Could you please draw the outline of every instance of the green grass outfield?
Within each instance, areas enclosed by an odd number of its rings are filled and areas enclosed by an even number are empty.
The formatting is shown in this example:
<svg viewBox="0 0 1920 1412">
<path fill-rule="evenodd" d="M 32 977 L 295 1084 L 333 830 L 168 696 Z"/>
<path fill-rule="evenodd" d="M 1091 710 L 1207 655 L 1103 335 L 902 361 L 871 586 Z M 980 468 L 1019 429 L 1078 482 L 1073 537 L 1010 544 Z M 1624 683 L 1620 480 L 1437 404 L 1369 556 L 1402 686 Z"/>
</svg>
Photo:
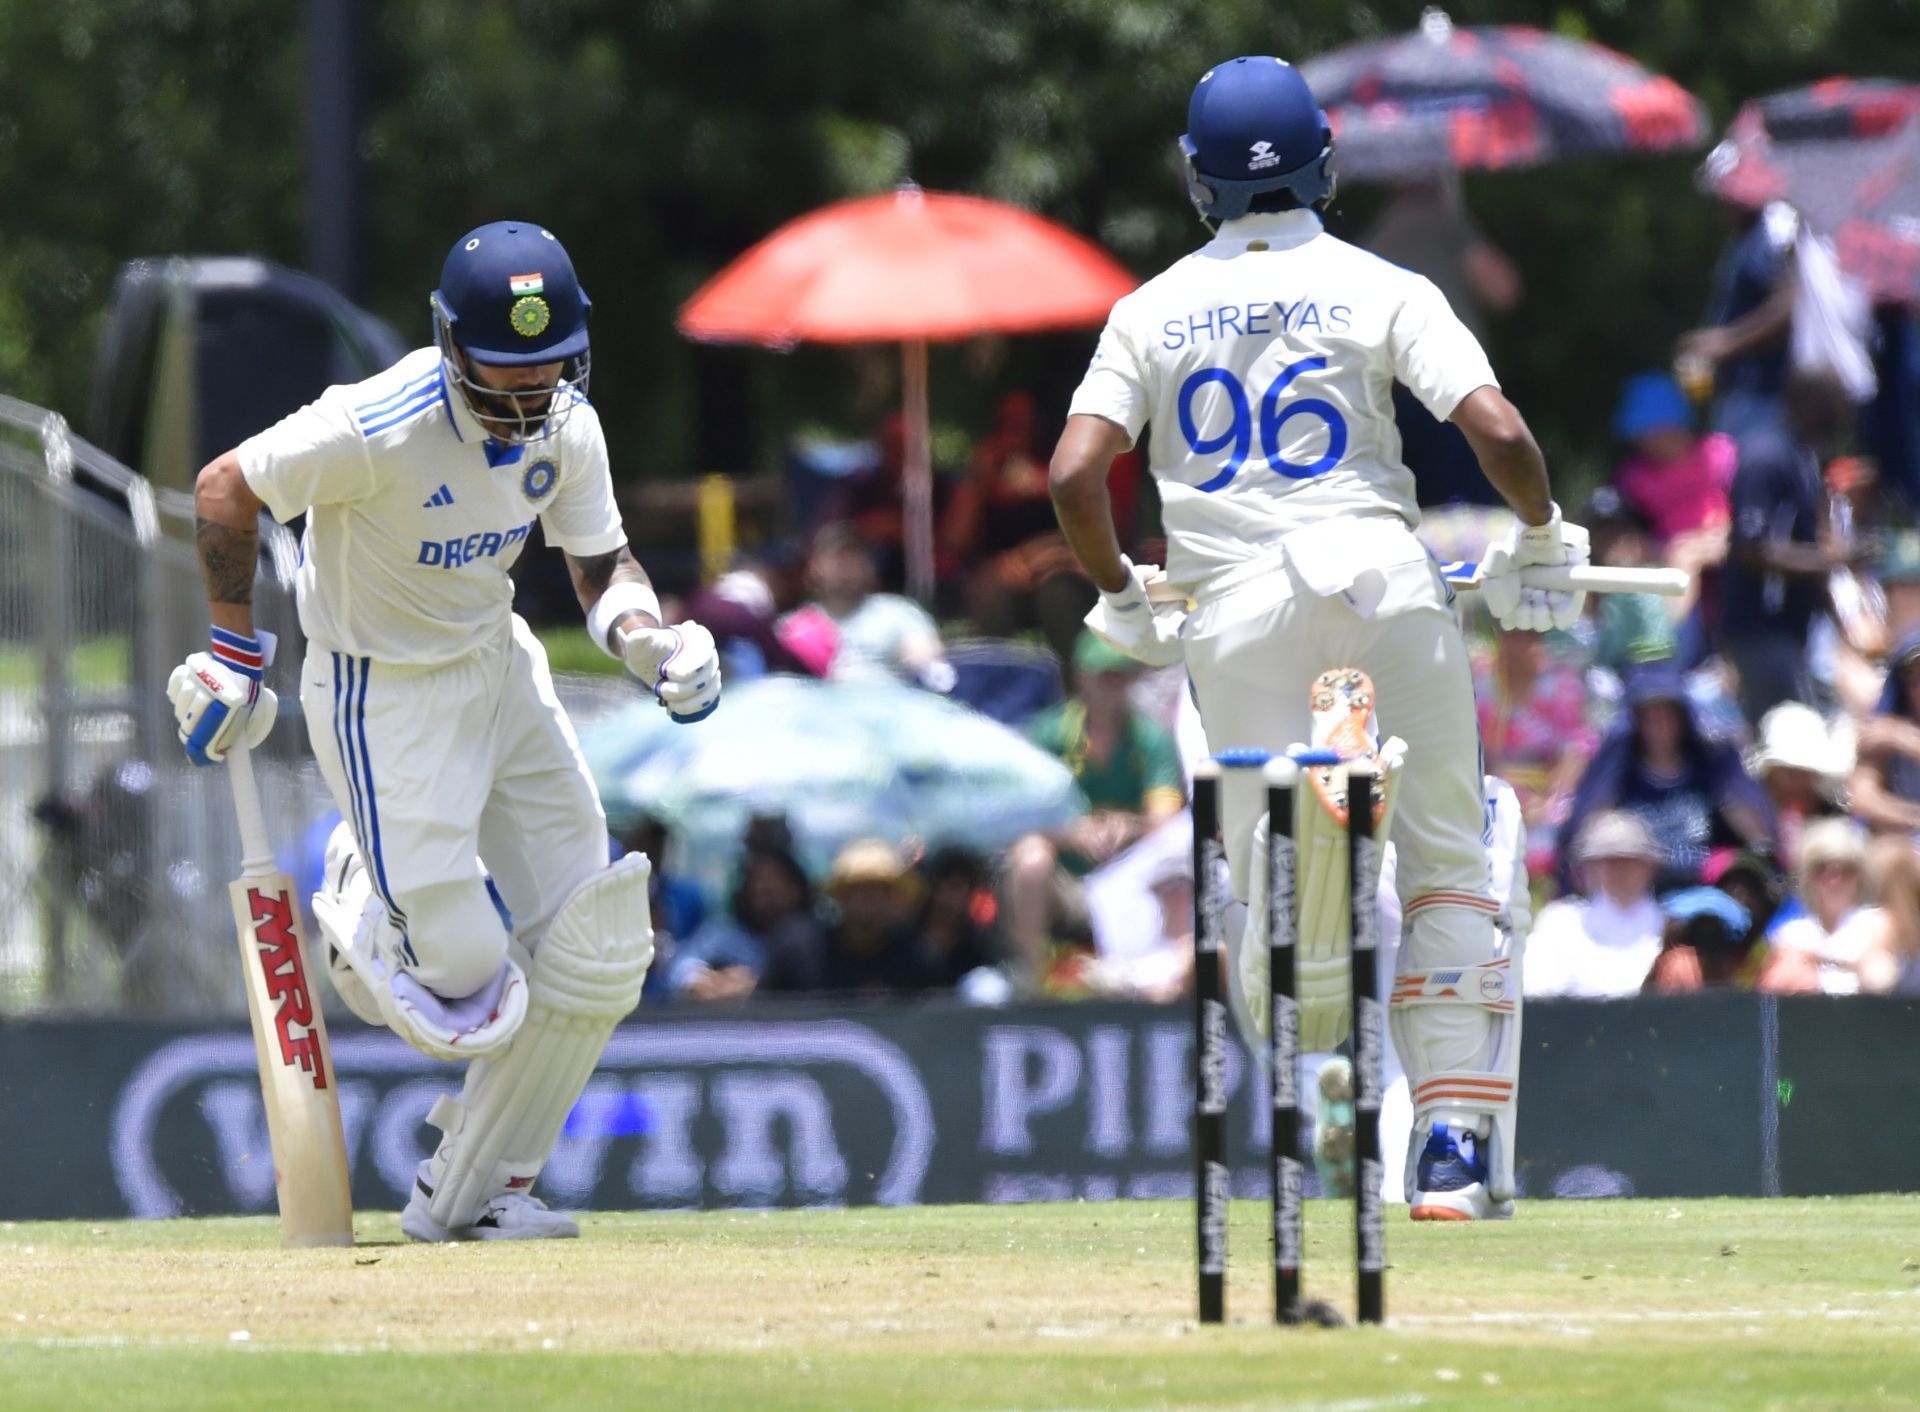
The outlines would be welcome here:
<svg viewBox="0 0 1920 1412">
<path fill-rule="evenodd" d="M 1920 1408 L 1920 1199 L 1532 1202 L 1508 1225 L 1390 1227 L 1386 1328 L 1278 1331 L 1268 1324 L 1263 1205 L 1236 1203 L 1229 1327 L 1193 1325 L 1191 1207 L 1177 1203 L 591 1216 L 581 1242 L 431 1247 L 401 1245 L 392 1215 L 362 1216 L 359 1249 L 282 1252 L 271 1221 L 0 1225 L 0 1409 L 482 1408 L 975 1409 L 1032 1408 L 1546 1408 L 1699 1409 Z M 1348 1207 L 1314 1202 L 1310 1213 L 1308 1285 L 1350 1306 Z"/>
</svg>

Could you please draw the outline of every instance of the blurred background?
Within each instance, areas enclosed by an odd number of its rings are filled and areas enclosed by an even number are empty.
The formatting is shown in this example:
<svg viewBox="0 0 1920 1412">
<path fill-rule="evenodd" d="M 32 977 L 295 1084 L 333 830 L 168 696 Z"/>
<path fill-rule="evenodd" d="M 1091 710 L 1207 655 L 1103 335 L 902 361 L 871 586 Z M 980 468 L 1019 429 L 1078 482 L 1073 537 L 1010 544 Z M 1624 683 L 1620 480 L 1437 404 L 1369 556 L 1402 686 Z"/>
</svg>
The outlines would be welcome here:
<svg viewBox="0 0 1920 1412">
<path fill-rule="evenodd" d="M 1627 0 L 1251 4 L 1251 0 L 641 0 L 67 1 L 0 11 L 0 627 L 0 1039 L 35 1021 L 132 1021 L 95 1104 L 179 1034 L 228 1035 L 243 1006 L 223 894 L 237 854 L 223 786 L 180 761 L 162 684 L 205 633 L 188 494 L 200 465 L 336 382 L 362 379 L 430 338 L 426 299 L 455 235 L 497 217 L 537 220 L 565 240 L 593 305 L 594 383 L 630 537 L 673 611 L 712 625 L 727 651 L 728 702 L 700 732 L 669 732 L 585 638 L 559 556 L 534 548 L 518 565 L 518 607 L 546 640 L 608 805 L 612 850 L 653 854 L 660 953 L 647 1002 L 740 1020 L 806 995 L 1008 1008 L 1095 1002 L 1016 1055 L 977 1014 L 959 1028 L 983 1046 L 963 1085 L 1062 1114 L 1149 1074 L 1100 1048 L 1103 1025 L 1150 1052 L 1192 973 L 1187 768 L 1207 748 L 1178 673 L 1143 673 L 1078 634 L 1091 595 L 1052 529 L 1044 467 L 1110 299 L 1202 243 L 1173 148 L 1195 77 L 1222 57 L 1268 51 L 1300 62 L 1333 114 L 1341 184 L 1327 227 L 1436 279 L 1482 338 L 1603 563 L 1683 565 L 1700 585 L 1683 603 L 1610 598 L 1576 634 L 1501 635 L 1473 620 L 1487 764 L 1521 792 L 1540 907 L 1528 991 L 1585 999 L 1706 990 L 1759 998 L 1920 989 L 1920 673 L 1920 540 L 1910 528 L 1920 496 L 1920 88 L 1880 76 L 1920 73 L 1920 0 Z M 815 337 L 778 316 L 716 333 L 699 315 L 733 261 L 793 220 L 859 197 L 915 218 L 951 191 L 1045 218 L 1098 292 L 1083 311 L 1022 323 L 1024 255 L 1001 255 L 967 328 Z M 1441 558 L 1472 557 L 1502 525 L 1455 435 L 1408 406 L 1402 431 Z M 333 817 L 289 690 L 262 768 L 283 863 L 310 882 Z M 1739 1177 L 1699 1175 L 1700 1188 L 1781 1190 L 1774 1010 L 1742 1007 L 1701 1023 L 1774 1036 L 1761 1070 L 1661 1104 L 1761 1094 Z M 302 648 L 287 592 L 297 541 L 263 524 L 262 623 L 280 633 L 284 689 Z M 1594 1194 L 1636 1179 L 1582 1154 L 1577 1115 L 1544 1148 L 1535 1189 Z M 1153 482 L 1135 455 L 1115 468 L 1122 539 L 1138 556 L 1160 556 Z M 243 1150 L 258 1110 L 214 1079 L 192 1099 L 226 1159 Z M 960 1194 L 1086 1194 L 1088 1177 L 1000 1171 Z M 812 1187 L 646 1187 L 644 1201 L 801 1200 Z M 610 1090 L 576 1116 L 598 1140 L 646 1131 Z M 122 1165 L 96 1206 L 170 1207 Z M 236 1176 L 180 1203 L 256 1205 L 271 1193 Z M 1623 1032 L 1597 1012 L 1546 1005 L 1568 1036 Z M 1086 1141 L 1122 1191 L 1127 1140 Z M 1820 468 L 1811 489 L 1778 468 L 1804 451 Z M 845 258 L 860 262 L 858 212 L 845 211 Z M 391 1084 L 349 1118 L 374 1124 Z"/>
</svg>

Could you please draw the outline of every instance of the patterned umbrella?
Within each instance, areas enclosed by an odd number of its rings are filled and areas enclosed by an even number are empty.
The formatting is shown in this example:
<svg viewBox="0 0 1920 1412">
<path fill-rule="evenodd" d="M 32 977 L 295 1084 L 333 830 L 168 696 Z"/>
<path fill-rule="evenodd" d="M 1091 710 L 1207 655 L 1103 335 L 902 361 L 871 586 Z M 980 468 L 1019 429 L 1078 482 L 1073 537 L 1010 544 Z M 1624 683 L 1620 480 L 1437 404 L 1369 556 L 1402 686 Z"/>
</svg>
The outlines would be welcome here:
<svg viewBox="0 0 1920 1412">
<path fill-rule="evenodd" d="M 1302 71 L 1333 124 L 1339 174 L 1361 180 L 1404 179 L 1451 169 L 1501 170 L 1526 167 L 1592 154 L 1661 154 L 1701 146 L 1709 131 L 1704 106 L 1677 84 L 1602 46 L 1521 26 L 1455 27 L 1442 10 L 1427 10 L 1416 33 L 1345 47 L 1303 64 Z"/>
<path fill-rule="evenodd" d="M 1834 232 L 1834 244 L 1841 267 L 1861 281 L 1876 299 L 1920 304 L 1920 118 L 1914 119 L 1894 138 L 1881 166 L 1857 189 L 1853 206 Z"/>
<path fill-rule="evenodd" d="M 1704 188 L 1735 204 L 1758 209 L 1775 200 L 1789 199 L 1816 229 L 1831 233 L 1851 210 L 1856 192 L 1890 158 L 1894 136 L 1920 113 L 1920 85 L 1884 79 L 1836 78 L 1746 103 L 1702 165 L 1701 180 Z"/>
</svg>

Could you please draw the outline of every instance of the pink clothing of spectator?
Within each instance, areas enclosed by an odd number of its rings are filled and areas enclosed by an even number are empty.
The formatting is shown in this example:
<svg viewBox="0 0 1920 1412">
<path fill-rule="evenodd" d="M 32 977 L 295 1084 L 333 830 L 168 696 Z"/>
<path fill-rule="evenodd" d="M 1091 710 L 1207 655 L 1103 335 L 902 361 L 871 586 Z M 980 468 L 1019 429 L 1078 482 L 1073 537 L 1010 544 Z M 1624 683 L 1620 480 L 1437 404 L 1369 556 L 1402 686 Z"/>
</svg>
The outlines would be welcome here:
<svg viewBox="0 0 1920 1412">
<path fill-rule="evenodd" d="M 833 619 L 817 605 L 806 604 L 781 618 L 774 629 L 781 646 L 794 656 L 808 673 L 823 678 L 829 675 L 839 647 L 839 629 Z"/>
<path fill-rule="evenodd" d="M 1612 427 L 1616 438 L 1632 450 L 1613 480 L 1625 502 L 1644 519 L 1663 547 L 1682 536 L 1727 525 L 1730 519 L 1730 491 L 1738 459 L 1734 441 L 1724 434 L 1695 435 L 1693 408 L 1673 377 L 1665 372 L 1646 372 L 1625 382 Z"/>
<path fill-rule="evenodd" d="M 1564 819 L 1571 793 L 1598 741 L 1587 717 L 1588 696 L 1582 671 L 1572 665 L 1550 661 L 1538 633 L 1502 632 L 1491 655 L 1475 654 L 1474 677 L 1477 713 L 1486 771 L 1507 781 L 1514 789 L 1528 831 L 1528 867 L 1537 876 L 1551 868 L 1555 858 L 1557 826 Z"/>
<path fill-rule="evenodd" d="M 1625 501 L 1645 519 L 1653 533 L 1663 544 L 1689 532 L 1726 524 L 1729 519 L 1729 494 L 1738 458 L 1733 438 L 1718 432 L 1697 438 L 1687 437 L 1688 445 L 1671 459 L 1659 460 L 1644 452 L 1631 456 L 1616 470 L 1615 483 Z"/>
</svg>

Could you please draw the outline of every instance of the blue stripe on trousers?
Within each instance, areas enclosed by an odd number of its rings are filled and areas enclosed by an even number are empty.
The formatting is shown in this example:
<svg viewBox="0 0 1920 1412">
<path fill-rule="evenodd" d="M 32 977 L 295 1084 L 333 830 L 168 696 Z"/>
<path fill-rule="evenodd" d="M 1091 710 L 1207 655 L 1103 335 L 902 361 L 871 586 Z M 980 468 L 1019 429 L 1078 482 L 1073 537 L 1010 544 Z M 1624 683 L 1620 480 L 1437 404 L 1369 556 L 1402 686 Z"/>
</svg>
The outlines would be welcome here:
<svg viewBox="0 0 1920 1412">
<path fill-rule="evenodd" d="M 334 707 L 333 720 L 336 748 L 348 781 L 352 831 L 357 842 L 364 839 L 366 835 L 355 767 L 350 749 L 350 737 L 345 731 L 345 719 L 343 713 L 343 659 L 341 653 L 333 652 L 332 657 L 334 672 Z M 346 685 L 346 697 L 351 700 L 351 683 Z"/>
<path fill-rule="evenodd" d="M 405 913 L 394 903 L 387 880 L 381 844 L 376 791 L 365 727 L 365 704 L 371 666 L 370 658 L 362 657 L 360 661 L 359 695 L 355 707 L 355 725 L 358 735 L 360 765 L 365 781 L 365 804 L 371 836 L 371 848 L 375 876 L 378 880 L 381 893 L 402 934 L 401 947 L 409 965 L 418 965 L 417 959 L 407 935 L 407 919 Z"/>
</svg>

